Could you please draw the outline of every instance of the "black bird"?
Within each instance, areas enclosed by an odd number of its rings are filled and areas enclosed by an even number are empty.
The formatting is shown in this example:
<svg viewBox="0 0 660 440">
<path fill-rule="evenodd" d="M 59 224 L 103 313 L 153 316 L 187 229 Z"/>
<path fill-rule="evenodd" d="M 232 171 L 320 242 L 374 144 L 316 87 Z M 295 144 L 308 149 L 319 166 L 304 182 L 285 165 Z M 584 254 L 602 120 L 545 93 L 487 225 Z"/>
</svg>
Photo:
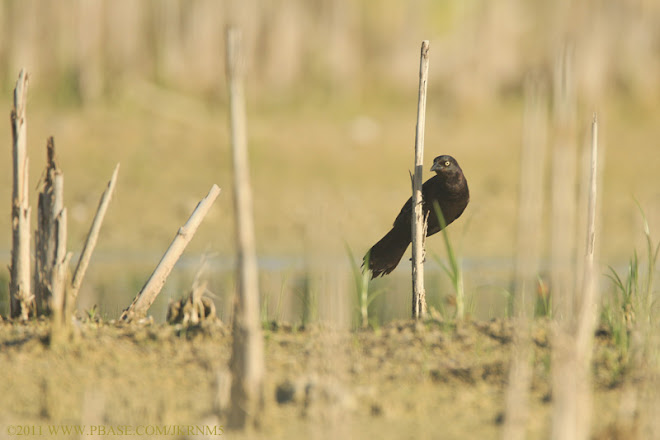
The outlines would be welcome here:
<svg viewBox="0 0 660 440">
<path fill-rule="evenodd" d="M 427 237 L 443 230 L 434 209 L 434 202 L 438 202 L 447 226 L 462 214 L 469 201 L 469 191 L 466 179 L 461 168 L 453 157 L 448 155 L 435 157 L 431 170 L 437 174 L 425 182 L 422 187 L 423 205 L 422 203 L 423 217 L 430 213 L 428 219 Z M 407 200 L 396 218 L 391 230 L 367 252 L 363 260 L 363 267 L 367 262 L 373 278 L 388 274 L 396 268 L 412 239 L 411 221 L 412 213 L 412 197 Z"/>
</svg>

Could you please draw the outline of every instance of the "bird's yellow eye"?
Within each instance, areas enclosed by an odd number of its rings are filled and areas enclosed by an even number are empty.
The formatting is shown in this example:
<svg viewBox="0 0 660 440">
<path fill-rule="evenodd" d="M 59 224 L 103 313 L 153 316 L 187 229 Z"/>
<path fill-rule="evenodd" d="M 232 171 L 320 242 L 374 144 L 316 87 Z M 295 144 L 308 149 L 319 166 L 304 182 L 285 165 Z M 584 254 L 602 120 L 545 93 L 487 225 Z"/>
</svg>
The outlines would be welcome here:
<svg viewBox="0 0 660 440">
<path fill-rule="evenodd" d="M 450 164 L 450 161 L 445 161 L 444 164 L 447 168 Z"/>
</svg>

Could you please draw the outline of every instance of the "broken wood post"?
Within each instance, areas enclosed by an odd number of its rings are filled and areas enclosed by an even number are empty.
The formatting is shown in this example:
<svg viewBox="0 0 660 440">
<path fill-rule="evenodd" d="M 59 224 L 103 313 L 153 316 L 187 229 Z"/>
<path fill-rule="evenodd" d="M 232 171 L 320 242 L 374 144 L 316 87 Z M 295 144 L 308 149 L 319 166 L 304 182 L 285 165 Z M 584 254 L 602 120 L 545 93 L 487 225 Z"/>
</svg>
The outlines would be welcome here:
<svg viewBox="0 0 660 440">
<path fill-rule="evenodd" d="M 73 307 L 77 298 L 80 287 L 95 248 L 98 237 L 108 206 L 113 194 L 119 169 L 119 164 L 117 164 L 105 191 L 103 192 L 94 218 L 85 242 L 72 279 L 70 297 L 70 306 Z"/>
<path fill-rule="evenodd" d="M 245 104 L 243 84 L 242 54 L 240 44 L 240 31 L 229 28 L 226 37 L 226 71 L 230 110 L 230 124 L 234 182 L 234 200 L 236 221 L 238 288 L 238 294 L 235 302 L 233 322 L 233 344 L 230 365 L 232 374 L 231 395 L 231 404 L 229 409 L 228 426 L 235 429 L 243 429 L 250 426 L 258 426 L 264 403 L 264 365 L 263 342 L 259 318 L 259 300 L 258 277 L 254 233 L 251 186 L 250 187 L 247 146 Z"/>
<path fill-rule="evenodd" d="M 129 307 L 123 312 L 119 320 L 126 321 L 145 317 L 148 310 L 160 292 L 168 276 L 186 247 L 193 237 L 202 220 L 207 214 L 220 192 L 220 188 L 215 183 L 205 198 L 200 201 L 184 226 L 180 228 L 166 252 L 150 277 Z"/>
<path fill-rule="evenodd" d="M 11 118 L 13 149 L 12 226 L 12 245 L 10 275 L 10 317 L 25 320 L 36 313 L 34 297 L 31 290 L 30 267 L 30 209 L 28 201 L 28 161 L 26 149 L 26 101 L 28 86 L 28 74 L 21 68 L 14 92 L 14 100 Z"/>
<path fill-rule="evenodd" d="M 412 319 L 422 319 L 426 316 L 427 306 L 425 297 L 424 278 L 424 255 L 425 221 L 422 210 L 423 199 L 422 194 L 422 185 L 423 163 L 425 118 L 428 71 L 429 63 L 428 53 L 429 49 L 429 40 L 424 40 L 421 47 L 417 117 L 415 144 L 415 164 L 412 184 L 413 188 L 412 202 L 413 204 L 412 227 Z"/>
<path fill-rule="evenodd" d="M 49 315 L 55 311 L 62 312 L 65 302 L 64 290 L 66 286 L 66 268 L 62 268 L 66 257 L 67 217 L 63 202 L 63 174 L 57 165 L 55 158 L 55 149 L 53 136 L 47 139 L 47 158 L 46 167 L 43 177 L 43 185 L 38 197 L 37 224 L 37 229 L 35 233 L 35 260 L 34 289 L 37 311 L 38 315 Z"/>
</svg>

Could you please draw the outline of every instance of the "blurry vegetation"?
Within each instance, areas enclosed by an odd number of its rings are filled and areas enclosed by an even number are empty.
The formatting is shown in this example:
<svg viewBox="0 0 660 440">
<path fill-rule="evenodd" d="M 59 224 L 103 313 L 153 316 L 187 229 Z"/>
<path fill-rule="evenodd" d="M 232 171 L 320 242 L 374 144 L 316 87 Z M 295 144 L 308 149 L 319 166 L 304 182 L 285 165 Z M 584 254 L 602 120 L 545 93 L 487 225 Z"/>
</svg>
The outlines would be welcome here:
<svg viewBox="0 0 660 440">
<path fill-rule="evenodd" d="M 324 369 L 350 373 L 348 383 L 376 381 L 387 385 L 376 397 L 394 407 L 371 403 L 370 423 L 388 429 L 387 418 L 414 413 L 415 425 L 452 429 L 488 438 L 500 417 L 511 321 L 452 322 L 452 311 L 460 305 L 475 320 L 507 316 L 512 295 L 502 289 L 512 278 L 525 79 L 532 77 L 550 91 L 556 54 L 569 47 L 577 96 L 576 127 L 584 127 L 595 109 L 603 126 L 602 221 L 598 232 L 601 262 L 615 266 L 640 245 L 638 217 L 629 200 L 633 194 L 645 208 L 643 258 L 635 252 L 623 272 L 610 268 L 612 294 L 604 299 L 599 332 L 608 333 L 596 347 L 595 373 L 611 376 L 605 383 L 616 385 L 634 362 L 636 330 L 644 344 L 656 343 L 658 302 L 653 286 L 660 246 L 651 241 L 650 230 L 660 230 L 660 195 L 657 184 L 660 165 L 660 5 L 659 1 L 425 0 L 224 0 L 58 0 L 0 0 L 0 111 L 10 112 L 12 87 L 21 66 L 31 74 L 27 113 L 32 207 L 47 135 L 56 137 L 69 217 L 69 248 L 80 248 L 105 181 L 118 161 L 123 169 L 79 301 L 83 322 L 114 320 L 139 290 L 173 234 L 212 182 L 224 189 L 151 311 L 156 320 L 164 318 L 168 300 L 180 297 L 192 279 L 191 255 L 213 251 L 209 283 L 220 320 L 229 323 L 235 286 L 231 175 L 224 70 L 224 27 L 231 22 L 242 29 L 247 56 L 248 134 L 262 300 L 261 319 L 267 326 L 272 370 L 289 376 Z M 135 418 L 186 423 L 172 414 L 208 414 L 218 367 L 227 365 L 226 334 L 197 339 L 193 352 L 169 327 L 135 328 L 128 346 L 113 326 L 84 325 L 77 343 L 94 355 L 69 359 L 52 350 L 44 352 L 36 338 L 15 345 L 16 336 L 0 333 L 13 380 L 0 383 L 0 395 L 15 396 L 17 383 L 30 402 L 43 397 L 33 378 L 55 373 L 49 394 L 79 398 L 90 383 L 108 395 L 107 423 L 124 423 Z M 427 260 L 431 321 L 424 327 L 395 320 L 411 316 L 408 256 L 388 278 L 368 282 L 360 270 L 358 257 L 387 230 L 410 192 L 408 170 L 412 168 L 419 44 L 422 39 L 431 40 L 425 163 L 440 153 L 457 157 L 469 182 L 472 200 L 462 217 L 448 228 L 462 237 L 460 261 L 446 235 L 426 240 L 429 256 L 448 251 L 448 265 Z M 534 369 L 536 401 L 547 416 L 550 329 L 543 318 L 533 335 L 538 362 Z M 352 349 L 340 356 L 316 333 L 325 321 L 355 324 L 354 305 L 358 303 L 359 323 L 379 327 L 375 332 L 353 332 L 341 345 Z M 0 163 L 0 201 L 6 201 L 0 218 L 0 250 L 10 248 L 10 162 L 8 149 Z M 551 316 L 552 286 L 539 277 L 535 316 Z M 111 376 L 89 366 L 117 351 L 126 351 Z M 476 382 L 469 410 L 455 405 L 456 388 Z M 0 316 L 8 314 L 8 273 L 0 270 Z M 607 418 L 599 409 L 595 422 L 610 420 L 623 399 L 608 390 Z M 51 408 L 52 420 L 86 407 L 77 401 Z M 133 377 L 138 370 L 151 373 L 117 393 L 116 378 Z M 658 346 L 638 358 L 656 362 L 643 374 L 657 373 Z M 149 398 L 138 412 L 122 394 Z M 10 144 L 10 125 L 0 123 L 0 139 Z M 410 404 L 422 392 L 431 409 Z M 483 411 L 483 396 L 498 400 L 491 410 Z M 436 424 L 419 423 L 419 414 L 432 414 Z M 437 411 L 436 402 L 451 402 L 451 411 Z M 450 383 L 446 396 L 436 394 L 441 383 Z M 456 412 L 471 416 L 455 426 Z M 11 355 L 23 349 L 37 357 Z M 409 425 L 396 424 L 407 436 Z M 58 389 L 72 383 L 75 391 Z M 22 410 L 10 400 L 0 402 Z"/>
<path fill-rule="evenodd" d="M 628 206 L 633 193 L 647 209 L 650 219 L 660 219 L 660 201 L 657 190 L 660 89 L 660 4 L 656 2 L 484 1 L 312 0 L 147 1 L 117 0 L 41 2 L 37 0 L 0 0 L 0 110 L 9 111 L 11 94 L 19 67 L 24 66 L 31 75 L 27 116 L 32 190 L 43 166 L 45 138 L 55 136 L 65 177 L 65 202 L 69 211 L 69 248 L 80 248 L 104 184 L 117 161 L 122 163 L 122 173 L 90 267 L 97 277 L 80 293 L 83 308 L 96 304 L 112 316 L 142 285 L 146 277 L 127 273 L 117 266 L 151 267 L 209 184 L 215 181 L 224 191 L 187 250 L 188 256 L 213 250 L 219 255 L 214 267 L 221 302 L 230 297 L 234 241 L 224 71 L 224 25 L 231 22 L 242 28 L 247 52 L 248 131 L 258 253 L 264 262 L 274 259 L 292 274 L 290 283 L 276 277 L 263 288 L 270 297 L 263 318 L 288 320 L 313 319 L 316 300 L 331 297 L 324 282 L 309 278 L 297 259 L 310 255 L 326 257 L 327 264 L 312 275 L 346 266 L 344 242 L 360 256 L 389 226 L 410 193 L 408 174 L 412 161 L 420 40 L 431 40 L 426 139 L 427 163 L 439 153 L 457 156 L 470 183 L 472 202 L 460 220 L 449 227 L 462 237 L 465 291 L 474 294 L 475 314 L 483 317 L 500 316 L 503 301 L 499 293 L 509 274 L 508 262 L 514 251 L 523 83 L 530 74 L 549 87 L 556 53 L 566 44 L 572 45 L 579 115 L 601 114 L 604 147 L 602 253 L 607 262 L 621 261 L 637 238 L 637 219 Z M 384 290 L 369 307 L 369 315 L 385 320 L 409 315 L 407 267 L 368 287 Z M 6 200 L 6 215 L 0 215 L 0 248 L 9 249 L 10 160 L 1 160 L 0 200 Z M 441 307 L 452 286 L 440 283 L 429 295 Z M 442 240 L 435 236 L 426 242 L 429 254 L 444 252 Z M 0 125 L 0 139 L 11 140 L 9 123 Z M 350 272 L 336 283 L 351 288 Z M 429 263 L 428 277 L 435 277 L 441 270 Z M 224 320 L 230 303 L 217 311 Z M 121 292 L 118 306 L 110 297 Z"/>
<path fill-rule="evenodd" d="M 437 201 L 434 201 L 433 209 L 437 217 L 442 228 L 442 234 L 446 249 L 447 255 L 447 265 L 435 254 L 434 259 L 436 260 L 450 280 L 452 285 L 455 297 L 455 304 L 456 308 L 455 319 L 465 319 L 465 294 L 464 287 L 462 266 L 458 256 L 456 254 L 449 238 L 446 222 L 441 209 Z"/>
<path fill-rule="evenodd" d="M 369 253 L 365 257 L 363 265 L 355 257 L 348 244 L 346 244 L 346 250 L 349 260 L 355 286 L 357 309 L 357 317 L 356 321 L 360 327 L 365 328 L 369 326 L 375 327 L 379 324 L 378 317 L 373 316 L 370 312 L 370 306 L 377 297 L 385 291 L 382 288 L 369 290 L 371 276 L 371 272 L 365 268 L 369 268 Z"/>
<path fill-rule="evenodd" d="M 255 199 L 257 244 L 261 255 L 301 255 L 308 242 L 337 257 L 343 253 L 340 235 L 357 248 L 373 241 L 370 231 L 386 227 L 396 213 L 390 201 L 408 198 L 407 172 L 412 160 L 419 41 L 426 38 L 432 41 L 426 155 L 451 154 L 460 157 L 475 197 L 465 216 L 475 221 L 464 247 L 469 256 L 507 256 L 513 251 L 514 223 L 487 221 L 492 218 L 507 219 L 515 209 L 516 173 L 521 129 L 522 85 L 530 73 L 549 83 L 557 51 L 567 42 L 573 46 L 575 75 L 581 107 L 590 115 L 596 105 L 602 108 L 605 143 L 626 148 L 630 156 L 605 169 L 605 253 L 623 253 L 631 236 L 610 231 L 633 227 L 633 217 L 618 215 L 631 193 L 656 210 L 655 196 L 644 181 L 660 164 L 655 153 L 660 127 L 651 115 L 660 100 L 660 5 L 653 2 L 552 2 L 509 0 L 494 3 L 482 1 L 411 2 L 359 0 L 213 1 L 64 0 L 52 5 L 33 0 L 0 1 L 0 108 L 7 107 L 18 68 L 24 65 L 31 74 L 28 141 L 32 152 L 37 152 L 46 136 L 53 134 L 59 144 L 71 215 L 71 240 L 79 240 L 95 203 L 87 194 L 120 160 L 123 167 L 116 200 L 99 246 L 123 249 L 160 249 L 172 233 L 163 218 L 185 218 L 194 206 L 193 196 L 215 180 L 223 189 L 216 211 L 190 248 L 199 250 L 208 244 L 225 256 L 233 254 L 228 146 L 226 127 L 222 29 L 230 22 L 240 25 L 246 40 L 249 144 Z M 32 169 L 40 169 L 40 154 L 31 153 Z M 9 125 L 0 123 L 0 138 L 9 139 Z M 9 177 L 8 161 L 1 162 L 0 173 Z M 0 187 L 0 199 L 7 199 L 9 185 Z M 370 215 L 351 215 L 366 206 Z M 4 229 L 8 216 L 1 217 L 0 229 Z M 0 246 L 8 247 L 7 238 L 0 237 Z M 137 212 L 141 222 L 132 225 Z"/>
<path fill-rule="evenodd" d="M 602 320 L 609 328 L 615 341 L 625 358 L 630 348 L 630 338 L 631 332 L 642 329 L 648 331 L 655 319 L 658 309 L 658 301 L 655 297 L 653 286 L 654 277 L 657 270 L 658 253 L 660 249 L 660 242 L 656 246 L 652 239 L 647 219 L 642 208 L 638 204 L 643 222 L 646 247 L 643 261 L 638 258 L 637 250 L 634 250 L 633 255 L 627 266 L 626 274 L 622 276 L 610 265 L 608 275 L 614 286 L 613 293 L 605 302 L 602 313 Z"/>
<path fill-rule="evenodd" d="M 501 93 L 520 92 L 523 77 L 530 71 L 548 71 L 557 48 L 570 39 L 576 50 L 578 89 L 593 99 L 609 88 L 652 102 L 660 88 L 660 62 L 656 48 L 660 39 L 660 6 L 655 2 L 540 1 L 506 0 L 495 3 L 480 0 L 438 2 L 427 0 L 411 2 L 360 0 L 281 0 L 265 3 L 258 0 L 209 1 L 205 0 L 144 2 L 125 0 L 65 0 L 50 5 L 36 0 L 6 0 L 0 3 L 0 79 L 8 91 L 20 66 L 24 66 L 38 78 L 43 88 L 58 92 L 49 95 L 85 102 L 103 97 L 114 97 L 122 88 L 135 89 L 141 80 L 208 97 L 222 97 L 223 55 L 223 29 L 229 22 L 243 28 L 253 95 L 268 99 L 288 99 L 309 91 L 308 87 L 328 93 L 356 97 L 375 89 L 405 92 L 416 80 L 409 67 L 415 67 L 417 43 L 427 37 L 435 54 L 430 72 L 435 91 L 456 101 L 494 99 Z"/>
</svg>

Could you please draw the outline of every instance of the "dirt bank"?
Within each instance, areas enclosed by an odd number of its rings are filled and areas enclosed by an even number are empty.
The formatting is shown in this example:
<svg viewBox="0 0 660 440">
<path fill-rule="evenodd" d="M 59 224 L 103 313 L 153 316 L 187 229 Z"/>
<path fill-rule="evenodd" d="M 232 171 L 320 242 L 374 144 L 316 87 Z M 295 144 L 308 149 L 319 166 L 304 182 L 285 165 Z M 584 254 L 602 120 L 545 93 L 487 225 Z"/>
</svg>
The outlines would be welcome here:
<svg viewBox="0 0 660 440">
<path fill-rule="evenodd" d="M 191 329 L 167 325 L 119 326 L 112 323 L 85 323 L 77 325 L 71 342 L 51 345 L 48 324 L 44 322 L 25 324 L 0 323 L 0 370 L 4 379 L 0 383 L 0 438 L 46 438 L 49 430 L 70 426 L 86 429 L 83 435 L 58 432 L 56 438 L 92 438 L 91 434 L 105 434 L 100 437 L 145 438 L 163 428 L 161 438 L 267 438 L 272 439 L 347 438 L 435 439 L 496 438 L 501 426 L 511 344 L 511 322 L 501 320 L 488 322 L 444 323 L 394 322 L 375 330 L 339 331 L 317 326 L 305 329 L 293 329 L 289 326 L 271 326 L 266 332 L 266 411 L 260 433 L 240 434 L 224 429 L 224 420 L 215 416 L 223 403 L 231 345 L 230 332 L 219 323 Z M 595 408 L 594 433 L 610 432 L 616 420 L 625 372 L 614 344 L 605 331 L 598 336 L 594 364 Z M 546 438 L 549 431 L 552 398 L 550 390 L 550 352 L 546 324 L 536 323 L 533 332 L 535 358 L 530 413 L 530 438 Z M 29 435 L 17 436 L 17 428 Z M 191 425 L 199 430 L 186 431 Z"/>
</svg>

